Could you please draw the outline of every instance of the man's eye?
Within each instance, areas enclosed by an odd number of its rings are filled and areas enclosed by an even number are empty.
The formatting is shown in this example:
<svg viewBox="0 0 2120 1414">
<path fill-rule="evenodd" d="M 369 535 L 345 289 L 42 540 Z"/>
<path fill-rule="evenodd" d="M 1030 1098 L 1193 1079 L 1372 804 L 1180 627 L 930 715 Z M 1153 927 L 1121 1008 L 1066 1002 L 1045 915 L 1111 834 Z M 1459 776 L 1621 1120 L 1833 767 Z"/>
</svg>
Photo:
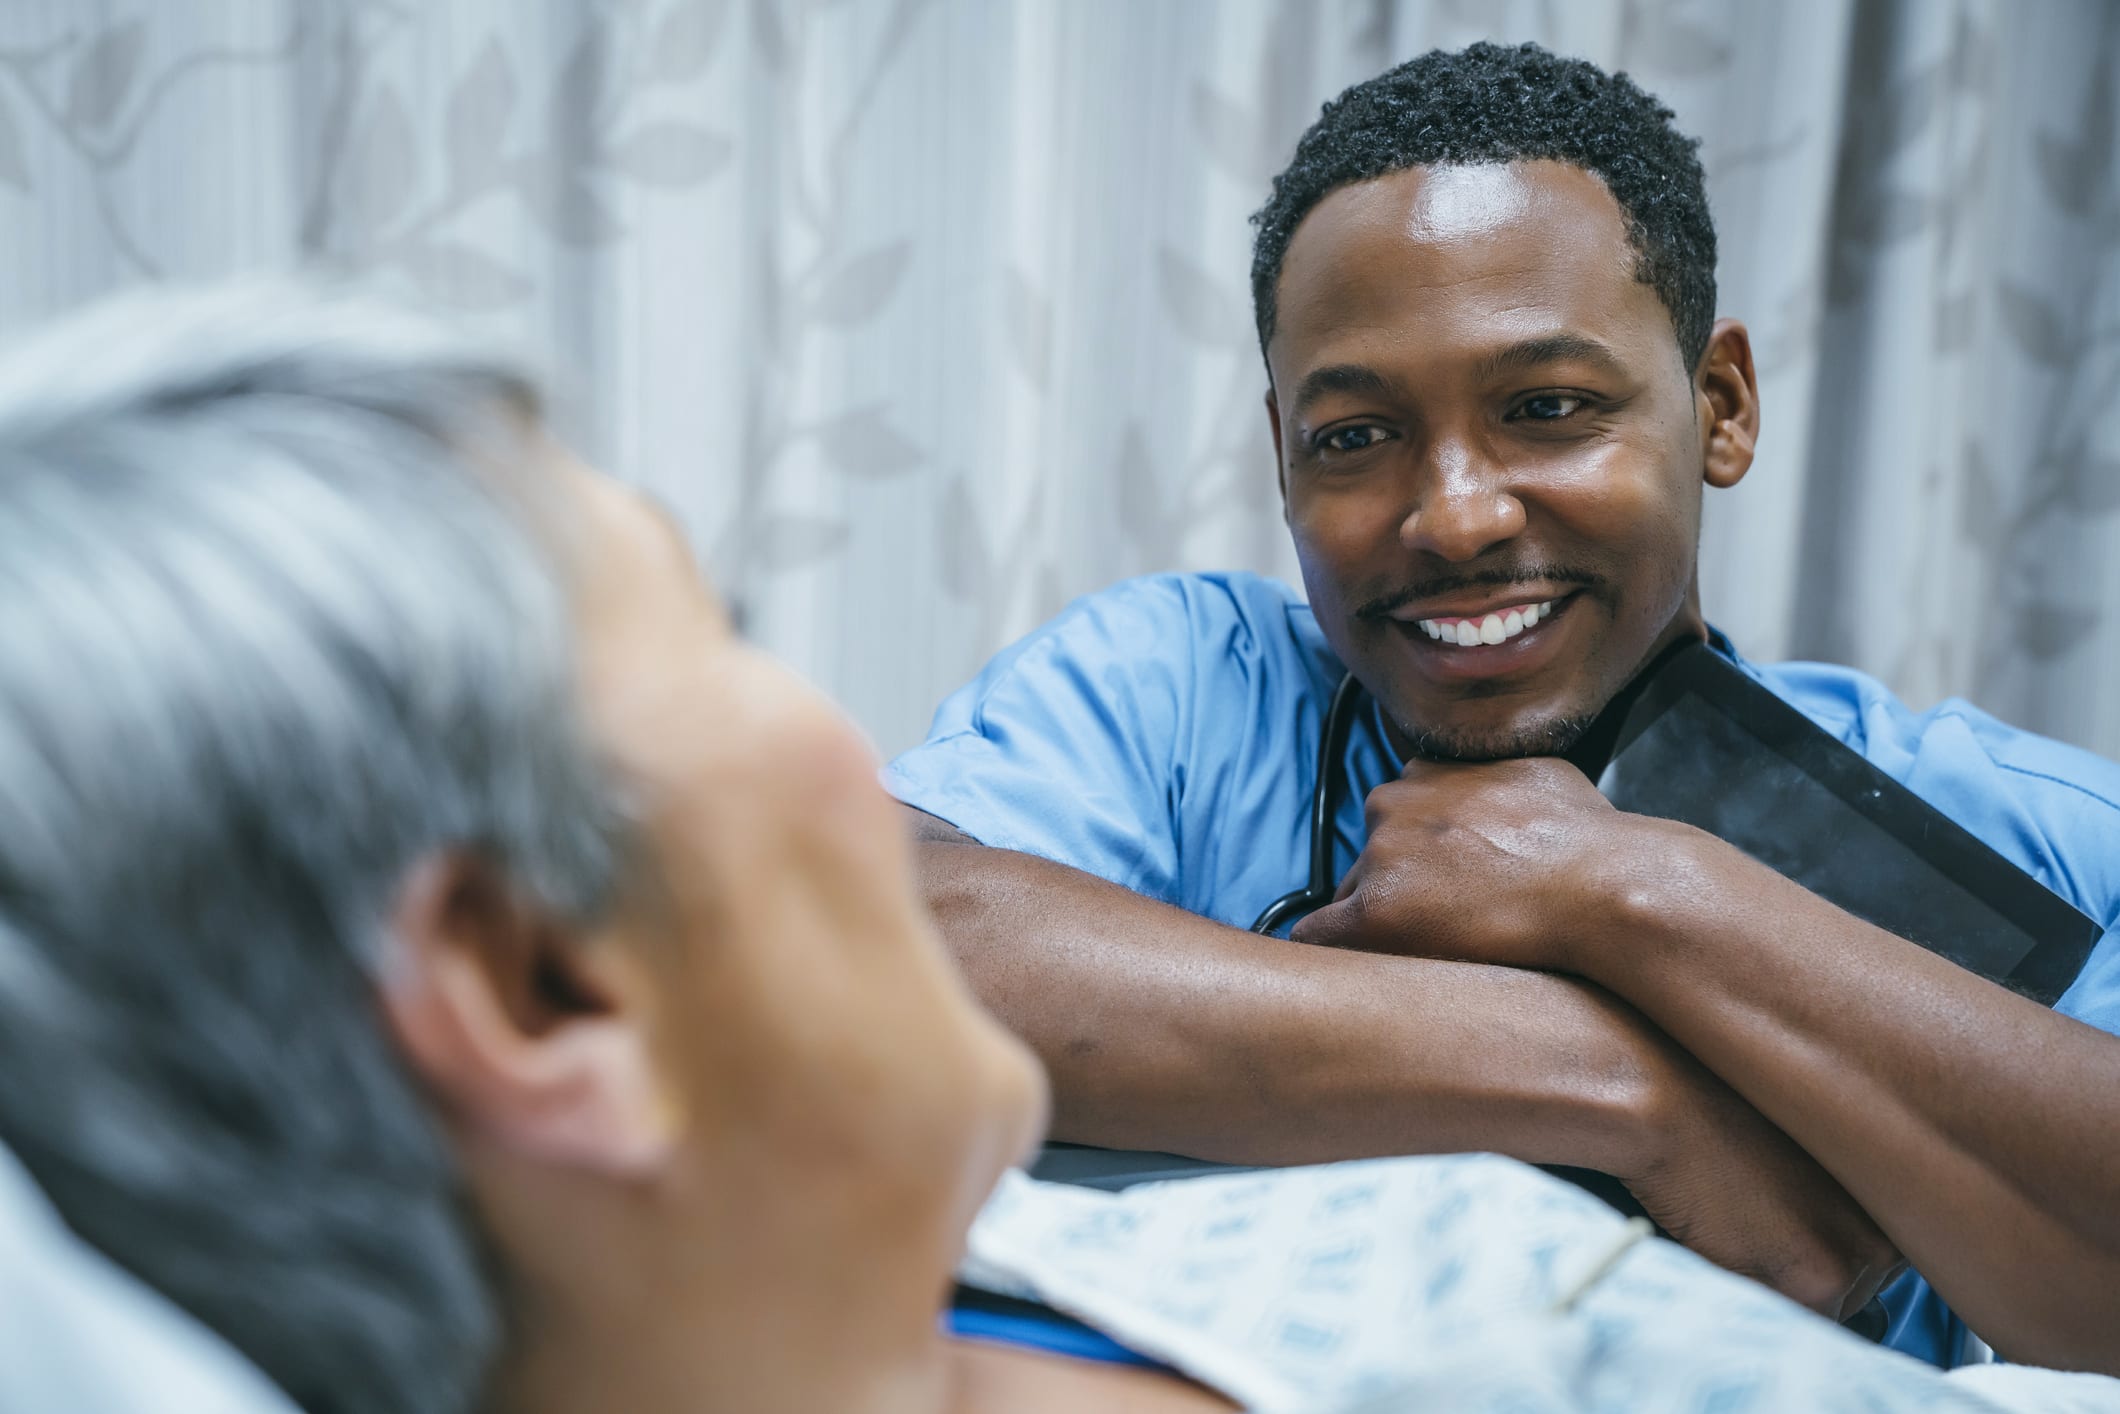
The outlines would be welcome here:
<svg viewBox="0 0 2120 1414">
<path fill-rule="evenodd" d="M 1386 440 L 1388 435 L 1382 428 L 1372 425 L 1355 425 L 1337 429 L 1325 435 L 1320 441 L 1320 446 L 1327 450 L 1344 453 L 1362 450 Z"/>
<path fill-rule="evenodd" d="M 1555 421 L 1565 419 L 1580 410 L 1586 400 L 1576 396 L 1553 394 L 1536 396 L 1527 400 L 1519 406 L 1518 414 L 1527 420 L 1536 421 Z"/>
</svg>

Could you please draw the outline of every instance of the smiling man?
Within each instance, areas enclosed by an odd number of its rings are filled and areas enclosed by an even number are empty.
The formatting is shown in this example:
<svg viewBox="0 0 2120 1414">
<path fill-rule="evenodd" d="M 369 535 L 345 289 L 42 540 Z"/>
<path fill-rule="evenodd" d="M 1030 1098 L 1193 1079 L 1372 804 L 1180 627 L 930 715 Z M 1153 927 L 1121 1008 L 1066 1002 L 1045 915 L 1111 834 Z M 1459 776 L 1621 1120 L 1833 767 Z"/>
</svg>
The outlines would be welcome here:
<svg viewBox="0 0 2120 1414">
<path fill-rule="evenodd" d="M 1599 716 L 1667 646 L 1696 639 L 1737 660 L 1702 615 L 1694 574 L 1703 495 L 1747 473 L 1761 417 L 1745 327 L 1715 316 L 1715 238 L 1694 146 L 1632 82 L 1536 49 L 1483 46 L 1418 58 L 1328 104 L 1258 217 L 1254 293 L 1282 491 L 1307 594 L 1238 574 L 1150 577 L 1090 597 L 1002 655 L 940 709 L 930 741 L 895 761 L 886 780 L 915 816 L 929 901 L 982 997 L 1037 1048 L 1053 1074 L 1058 1138 L 1256 1163 L 1477 1148 L 1616 1174 L 1673 1235 L 1823 1311 L 1848 1315 L 1910 1260 L 1887 1294 L 1893 1346 L 1949 1364 L 1978 1336 L 2023 1361 L 2114 1369 L 2120 1316 L 2120 946 L 2108 938 L 2052 1012 L 1856 920 L 1704 834 L 1614 811 L 1589 784 L 1603 762 Z M 1846 668 L 1745 665 L 1754 678 L 2108 928 L 2120 922 L 2120 768 L 1950 703 L 1920 715 Z M 1246 928 L 1305 874 L 1320 741 L 1337 684 L 1348 674 L 1368 693 L 1338 760 L 1344 799 L 1329 828 L 1339 900 L 1295 926 L 1299 946 Z"/>
<path fill-rule="evenodd" d="M 1747 337 L 1734 322 L 1711 330 L 1686 280 L 1672 279 L 1671 306 L 1631 249 L 1625 216 L 1601 177 L 1558 160 L 1415 167 L 1335 189 L 1308 213 L 1292 241 L 1277 222 L 1261 232 L 1262 259 L 1279 249 L 1281 288 L 1261 291 L 1261 324 L 1277 391 L 1267 395 L 1289 515 L 1318 623 L 1341 661 L 1387 703 L 1400 746 L 1428 759 L 1484 760 L 1569 752 L 1608 702 L 1665 645 L 1704 633 L 1691 573 L 1703 485 L 1733 485 L 1748 467 L 1757 415 Z M 1713 246 L 1704 205 L 1685 234 Z M 1426 482 L 1408 503 L 1408 471 Z"/>
</svg>

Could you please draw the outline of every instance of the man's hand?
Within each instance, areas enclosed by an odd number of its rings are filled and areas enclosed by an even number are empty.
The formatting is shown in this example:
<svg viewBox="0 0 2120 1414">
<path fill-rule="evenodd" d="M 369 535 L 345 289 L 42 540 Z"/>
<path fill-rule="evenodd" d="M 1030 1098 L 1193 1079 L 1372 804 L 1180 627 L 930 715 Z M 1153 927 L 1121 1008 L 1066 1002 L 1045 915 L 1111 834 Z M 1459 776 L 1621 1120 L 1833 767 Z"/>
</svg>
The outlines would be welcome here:
<svg viewBox="0 0 2120 1414">
<path fill-rule="evenodd" d="M 1831 1319 L 1845 1320 L 1863 1307 L 1905 1264 L 1877 1224 L 1819 1164 L 1734 1092 L 1688 1058 L 1679 1057 L 1687 1075 L 1667 1090 L 1677 1098 L 1668 1121 L 1660 1126 L 1634 1171 L 1618 1175 L 1664 1233 L 1720 1265 L 1759 1281 Z"/>
<path fill-rule="evenodd" d="M 1363 950 L 1546 969 L 1560 969 L 1569 930 L 1592 904 L 1596 868 L 1618 852 L 1650 847 L 1644 819 L 1615 810 L 1576 767 L 1559 758 L 1526 758 L 1473 765 L 1415 763 L 1401 779 L 1381 785 L 1367 797 L 1367 844 L 1329 905 L 1299 922 L 1291 935 L 1298 941 Z"/>
<path fill-rule="evenodd" d="M 1297 925 L 1296 940 L 1370 951 L 1460 959 L 1540 969 L 1563 969 L 1570 939 L 1597 917 L 1614 861 L 1651 861 L 1665 838 L 1660 825 L 1615 810 L 1573 765 L 1550 757 L 1465 766 L 1419 763 L 1368 797 L 1368 843 L 1331 904 Z M 1863 1306 L 1900 1264 L 1899 1255 L 1861 1207 L 1806 1153 L 1721 1082 L 1673 1046 L 1667 1106 L 1630 1162 L 1617 1173 L 1664 1231 L 1704 1255 L 1839 1320 Z"/>
</svg>

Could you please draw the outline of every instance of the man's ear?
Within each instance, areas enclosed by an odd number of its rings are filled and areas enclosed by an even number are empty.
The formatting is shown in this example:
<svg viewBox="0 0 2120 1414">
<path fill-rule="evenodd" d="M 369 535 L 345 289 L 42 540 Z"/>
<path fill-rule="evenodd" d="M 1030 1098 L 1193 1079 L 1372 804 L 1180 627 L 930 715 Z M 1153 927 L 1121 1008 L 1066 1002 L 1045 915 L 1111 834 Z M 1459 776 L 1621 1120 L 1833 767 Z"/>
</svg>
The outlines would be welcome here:
<svg viewBox="0 0 2120 1414">
<path fill-rule="evenodd" d="M 1748 331 L 1740 321 L 1726 318 L 1716 321 L 1695 375 L 1696 401 L 1700 421 L 1705 481 L 1712 487 L 1725 490 L 1741 481 L 1753 462 L 1759 428 L 1760 406 Z"/>
<path fill-rule="evenodd" d="M 1263 400 L 1273 444 L 1277 480 L 1285 511 L 1287 496 L 1287 482 L 1285 462 L 1282 453 L 1283 434 L 1275 390 L 1270 383 Z"/>
<path fill-rule="evenodd" d="M 679 1123 L 653 1061 L 643 1011 L 651 986 L 621 946 L 591 946 L 521 897 L 494 866 L 468 853 L 454 852 L 427 857 L 406 876 L 395 903 L 380 986 L 383 1010 L 409 1062 L 457 1125 L 535 1162 L 597 1171 L 616 1177 L 644 1177 L 658 1170 L 673 1149 Z"/>
</svg>

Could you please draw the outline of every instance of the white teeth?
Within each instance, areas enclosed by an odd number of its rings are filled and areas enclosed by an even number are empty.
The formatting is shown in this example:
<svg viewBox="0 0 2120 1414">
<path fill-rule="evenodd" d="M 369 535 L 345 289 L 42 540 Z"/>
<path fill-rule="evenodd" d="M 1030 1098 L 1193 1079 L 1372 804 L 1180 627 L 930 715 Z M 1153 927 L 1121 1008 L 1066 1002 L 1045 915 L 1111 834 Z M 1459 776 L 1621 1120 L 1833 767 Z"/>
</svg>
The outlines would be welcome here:
<svg viewBox="0 0 2120 1414">
<path fill-rule="evenodd" d="M 1431 619 L 1417 621 L 1422 632 L 1432 639 L 1442 643 L 1462 647 L 1500 645 L 1551 616 L 1555 601 L 1545 601 L 1538 604 L 1513 608 L 1504 613 L 1491 613 L 1478 620 L 1462 619 L 1450 624 Z"/>
</svg>

